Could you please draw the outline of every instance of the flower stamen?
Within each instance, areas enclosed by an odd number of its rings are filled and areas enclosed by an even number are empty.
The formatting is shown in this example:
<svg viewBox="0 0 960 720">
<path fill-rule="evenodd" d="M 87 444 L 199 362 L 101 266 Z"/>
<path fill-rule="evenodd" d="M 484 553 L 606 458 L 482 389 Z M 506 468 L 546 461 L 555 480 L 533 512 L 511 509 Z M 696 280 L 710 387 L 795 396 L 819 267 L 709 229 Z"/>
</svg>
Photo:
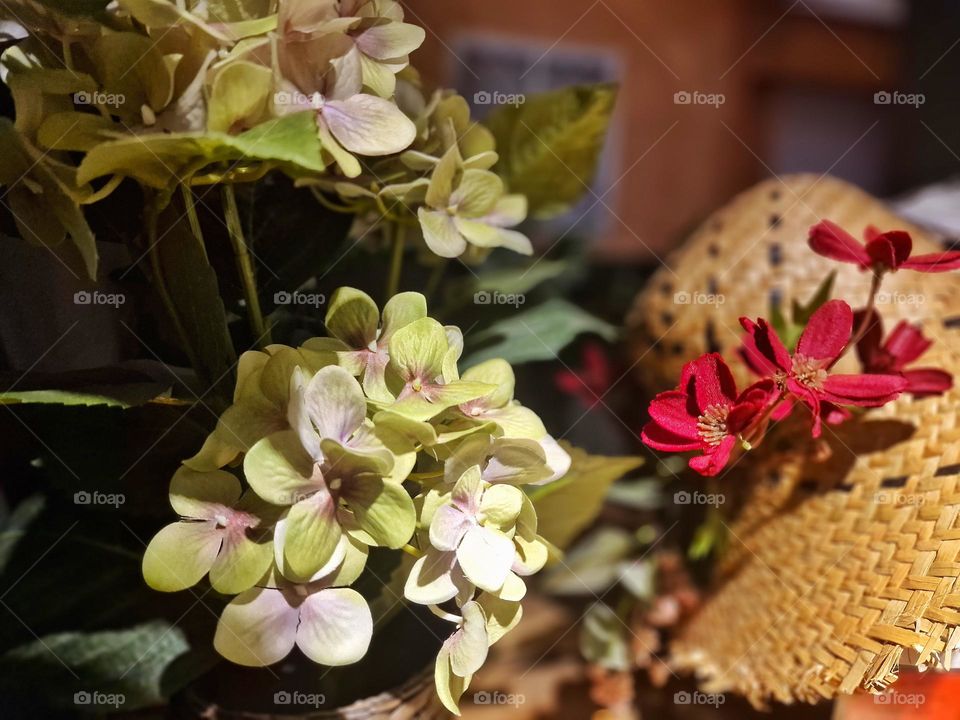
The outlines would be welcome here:
<svg viewBox="0 0 960 720">
<path fill-rule="evenodd" d="M 827 378 L 828 374 L 825 368 L 826 360 L 809 358 L 801 354 L 794 354 L 792 364 L 792 371 L 796 380 L 803 385 L 814 390 L 821 391 Z"/>
<path fill-rule="evenodd" d="M 729 412 L 729 406 L 709 405 L 697 419 L 697 428 L 699 437 L 708 445 L 713 447 L 719 445 L 728 434 L 726 422 Z"/>
</svg>

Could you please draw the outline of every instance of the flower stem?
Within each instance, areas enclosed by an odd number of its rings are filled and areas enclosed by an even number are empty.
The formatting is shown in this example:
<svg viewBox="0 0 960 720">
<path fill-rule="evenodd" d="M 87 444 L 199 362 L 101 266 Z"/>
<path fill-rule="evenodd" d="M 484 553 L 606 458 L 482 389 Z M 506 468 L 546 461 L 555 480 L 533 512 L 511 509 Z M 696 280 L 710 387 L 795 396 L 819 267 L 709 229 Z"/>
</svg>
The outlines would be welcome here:
<svg viewBox="0 0 960 720">
<path fill-rule="evenodd" d="M 883 273 L 874 271 L 871 281 L 870 292 L 867 304 L 865 308 L 863 317 L 859 325 L 854 332 L 844 349 L 834 362 L 833 366 L 853 348 L 857 345 L 869 329 L 870 322 L 876 302 L 876 298 L 882 282 L 883 277 Z"/>
<path fill-rule="evenodd" d="M 393 249 L 386 291 L 386 296 L 385 300 L 388 300 L 398 293 L 400 281 L 405 247 L 405 228 L 401 225 L 394 225 L 392 233 L 389 231 L 390 225 L 387 225 L 388 233 L 392 235 L 393 243 Z"/>
<path fill-rule="evenodd" d="M 420 550 L 409 544 L 405 544 L 401 549 L 407 554 L 415 558 L 419 558 L 423 556 L 423 554 Z"/>
<path fill-rule="evenodd" d="M 233 187 L 226 183 L 222 188 L 223 206 L 228 232 L 235 256 L 239 276 L 242 282 L 249 323 L 257 346 L 263 348 L 271 343 L 270 330 L 263 318 L 258 295 L 254 268 L 249 251 L 249 247 L 244 237 L 238 211 Z"/>
<path fill-rule="evenodd" d="M 424 294 L 428 302 L 432 299 L 433 294 L 436 292 L 448 263 L 448 259 L 442 259 L 432 270 L 425 287 Z"/>
</svg>

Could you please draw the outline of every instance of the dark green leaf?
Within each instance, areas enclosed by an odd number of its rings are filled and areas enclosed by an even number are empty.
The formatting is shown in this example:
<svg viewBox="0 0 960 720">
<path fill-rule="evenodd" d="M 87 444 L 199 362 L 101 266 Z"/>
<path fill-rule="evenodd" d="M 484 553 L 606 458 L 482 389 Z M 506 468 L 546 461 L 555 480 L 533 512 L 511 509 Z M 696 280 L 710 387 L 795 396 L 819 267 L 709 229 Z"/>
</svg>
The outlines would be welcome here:
<svg viewBox="0 0 960 720">
<path fill-rule="evenodd" d="M 594 333 L 609 341 L 615 339 L 617 332 L 613 326 L 561 298 L 552 298 L 541 304 L 498 321 L 483 330 L 468 336 L 471 350 L 463 365 L 470 366 L 491 358 L 502 358 L 512 364 L 543 360 L 554 360 L 560 352 L 581 333 Z"/>
</svg>

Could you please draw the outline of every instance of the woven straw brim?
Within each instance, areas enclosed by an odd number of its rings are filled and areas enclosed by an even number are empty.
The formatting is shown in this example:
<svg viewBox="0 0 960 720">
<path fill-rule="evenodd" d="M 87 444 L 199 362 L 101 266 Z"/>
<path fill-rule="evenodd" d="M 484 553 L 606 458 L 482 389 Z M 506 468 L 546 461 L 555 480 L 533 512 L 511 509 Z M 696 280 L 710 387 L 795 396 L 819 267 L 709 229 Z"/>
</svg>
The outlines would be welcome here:
<svg viewBox="0 0 960 720">
<path fill-rule="evenodd" d="M 908 396 L 823 434 L 832 452 L 828 459 L 814 458 L 808 430 L 799 422 L 776 435 L 776 442 L 744 457 L 720 483 L 734 498 L 727 507 L 730 545 L 717 568 L 716 586 L 701 612 L 688 624 L 672 648 L 675 668 L 698 673 L 708 691 L 734 691 L 760 706 L 771 700 L 812 702 L 861 689 L 877 691 L 894 681 L 900 661 L 926 666 L 946 663 L 960 642 L 960 487 L 960 394 L 956 388 L 942 396 L 919 400 Z M 858 306 L 866 300 L 870 278 L 851 266 L 840 266 L 812 253 L 805 243 L 809 226 L 828 218 L 857 235 L 868 225 L 911 230 L 916 254 L 942 250 L 932 237 L 893 215 L 882 203 L 840 180 L 797 175 L 756 186 L 713 215 L 639 296 L 627 322 L 642 378 L 654 391 L 675 385 L 683 363 L 708 350 L 719 350 L 733 366 L 741 332 L 738 316 L 768 316 L 771 298 L 788 308 L 792 300 L 806 301 L 831 269 L 839 269 L 834 295 Z M 919 323 L 935 344 L 916 364 L 960 373 L 960 276 L 902 271 L 887 278 L 878 307 L 888 332 L 901 317 Z M 676 293 L 715 295 L 714 304 L 684 304 Z M 738 382 L 751 379 L 741 367 Z"/>
</svg>

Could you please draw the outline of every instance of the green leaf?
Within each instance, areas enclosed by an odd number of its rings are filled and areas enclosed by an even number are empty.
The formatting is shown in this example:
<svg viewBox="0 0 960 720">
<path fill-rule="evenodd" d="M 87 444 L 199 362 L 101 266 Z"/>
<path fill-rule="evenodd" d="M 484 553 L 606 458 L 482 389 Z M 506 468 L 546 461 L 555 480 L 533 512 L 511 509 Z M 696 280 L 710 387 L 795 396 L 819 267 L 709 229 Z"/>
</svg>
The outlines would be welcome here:
<svg viewBox="0 0 960 720">
<path fill-rule="evenodd" d="M 625 671 L 632 668 L 628 637 L 629 631 L 626 625 L 609 606 L 598 602 L 591 607 L 583 618 L 580 634 L 580 650 L 587 661 L 612 670 Z"/>
<path fill-rule="evenodd" d="M 637 544 L 631 533 L 619 528 L 611 527 L 601 527 L 587 536 L 570 550 L 559 565 L 552 569 L 547 576 L 544 583 L 544 589 L 557 595 L 599 595 L 608 589 L 619 579 L 619 563 L 632 552 Z"/>
<path fill-rule="evenodd" d="M 0 691 L 6 699 L 9 693 L 24 695 L 24 688 L 18 686 L 25 681 L 38 693 L 35 707 L 40 706 L 68 709 L 75 712 L 94 709 L 100 712 L 129 711 L 162 702 L 168 694 L 164 676 L 172 662 L 190 649 L 184 631 L 166 621 L 156 620 L 125 629 L 95 632 L 66 632 L 46 636 L 13 649 L 0 656 Z M 85 704 L 82 693 L 99 695 Z M 91 707 L 78 707 L 77 702 Z"/>
<path fill-rule="evenodd" d="M 583 196 L 593 179 L 610 121 L 617 93 L 616 87 L 607 83 L 571 87 L 527 97 L 523 105 L 505 106 L 491 115 L 485 123 L 495 136 L 500 159 L 494 169 L 505 181 L 509 191 L 527 195 L 531 216 L 541 219 L 558 215 L 570 208 Z"/>
<path fill-rule="evenodd" d="M 171 204 L 161 214 L 157 222 L 156 234 L 148 240 L 155 244 L 166 292 L 175 310 L 178 322 L 183 334 L 182 340 L 188 345 L 185 349 L 208 387 L 216 385 L 224 398 L 231 397 L 233 381 L 230 371 L 236 359 L 228 329 L 225 310 L 221 298 L 216 274 L 209 263 L 201 240 L 193 235 L 187 218 L 176 204 Z"/>
<path fill-rule="evenodd" d="M 89 151 L 77 170 L 81 183 L 106 175 L 119 174 L 134 178 L 148 186 L 163 189 L 178 181 L 184 176 L 212 163 L 241 160 L 274 162 L 291 173 L 324 171 L 326 164 L 322 156 L 314 112 L 309 111 L 269 120 L 239 135 L 234 136 L 212 132 L 201 135 L 193 133 L 147 134 L 103 143 Z"/>
<path fill-rule="evenodd" d="M 551 298 L 545 302 L 515 315 L 504 318 L 485 329 L 470 335 L 471 345 L 479 345 L 485 342 L 495 341 L 472 352 L 462 364 L 470 366 L 491 358 L 502 358 L 513 365 L 540 360 L 554 360 L 560 352 L 581 333 L 595 333 L 609 341 L 615 339 L 617 332 L 613 326 L 561 298 Z"/>
<path fill-rule="evenodd" d="M 0 153 L 4 166 L 0 171 L 0 185 L 5 185 L 7 201 L 22 237 L 27 241 L 49 247 L 70 266 L 81 264 L 89 278 L 96 279 L 98 253 L 94 237 L 77 202 L 69 191 L 79 192 L 75 172 L 68 165 L 56 164 L 35 148 L 17 131 L 9 120 L 0 117 Z M 68 234 L 73 246 L 62 246 L 61 242 Z"/>
<path fill-rule="evenodd" d="M 569 261 L 565 259 L 559 260 L 544 260 L 539 261 L 531 267 L 527 265 L 481 272 L 476 276 L 471 278 L 471 295 L 478 291 L 495 291 L 507 294 L 526 294 L 545 281 L 555 279 L 562 275 L 569 265 Z"/>
<path fill-rule="evenodd" d="M 562 478 L 550 484 L 534 488 L 529 493 L 537 512 L 539 520 L 538 533 L 547 540 L 563 550 L 571 541 L 592 522 L 601 509 L 607 490 L 613 482 L 625 474 L 641 466 L 644 462 L 642 457 L 619 457 L 595 456 L 561 441 L 562 446 L 571 456 L 572 464 L 567 474 Z"/>
<path fill-rule="evenodd" d="M 793 322 L 800 326 L 805 327 L 813 313 L 815 312 L 830 299 L 836 275 L 836 271 L 831 271 L 829 275 L 825 278 L 813 296 L 804 305 L 795 300 L 793 302 Z"/>
</svg>

